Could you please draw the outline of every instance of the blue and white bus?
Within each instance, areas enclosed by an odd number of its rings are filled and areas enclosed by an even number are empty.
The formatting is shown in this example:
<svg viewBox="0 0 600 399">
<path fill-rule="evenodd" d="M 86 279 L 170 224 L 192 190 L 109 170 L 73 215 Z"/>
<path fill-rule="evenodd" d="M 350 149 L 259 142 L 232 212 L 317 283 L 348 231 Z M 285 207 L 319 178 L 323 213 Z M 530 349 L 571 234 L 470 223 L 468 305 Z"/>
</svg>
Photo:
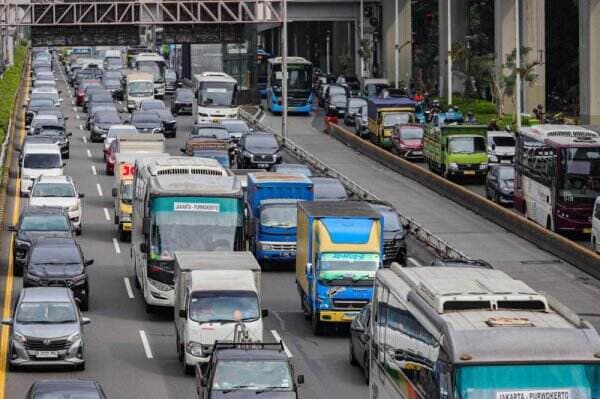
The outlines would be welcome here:
<svg viewBox="0 0 600 399">
<path fill-rule="evenodd" d="M 312 110 L 313 99 L 312 86 L 312 63 L 304 58 L 298 57 L 287 57 L 288 69 L 288 112 L 301 113 L 309 114 Z M 274 113 L 279 113 L 283 112 L 281 87 L 282 75 L 282 57 L 269 58 L 268 78 L 267 87 L 267 95 L 268 109 Z"/>
</svg>

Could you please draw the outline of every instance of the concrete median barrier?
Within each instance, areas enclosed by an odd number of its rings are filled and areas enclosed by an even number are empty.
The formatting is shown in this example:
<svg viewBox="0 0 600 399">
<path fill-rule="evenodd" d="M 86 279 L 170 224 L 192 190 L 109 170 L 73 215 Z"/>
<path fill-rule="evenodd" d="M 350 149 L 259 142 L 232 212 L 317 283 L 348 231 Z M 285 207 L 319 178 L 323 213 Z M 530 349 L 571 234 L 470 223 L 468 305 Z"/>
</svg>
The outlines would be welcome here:
<svg viewBox="0 0 600 399">
<path fill-rule="evenodd" d="M 572 264 L 581 270 L 595 277 L 600 279 L 600 256 L 588 249 L 560 235 L 548 230 L 518 214 L 507 209 L 465 188 L 399 157 L 390 152 L 362 139 L 353 133 L 338 125 L 330 124 L 327 133 L 336 139 L 395 171 L 416 181 L 443 196 L 488 219 L 509 231 L 531 242 L 546 251 Z"/>
</svg>

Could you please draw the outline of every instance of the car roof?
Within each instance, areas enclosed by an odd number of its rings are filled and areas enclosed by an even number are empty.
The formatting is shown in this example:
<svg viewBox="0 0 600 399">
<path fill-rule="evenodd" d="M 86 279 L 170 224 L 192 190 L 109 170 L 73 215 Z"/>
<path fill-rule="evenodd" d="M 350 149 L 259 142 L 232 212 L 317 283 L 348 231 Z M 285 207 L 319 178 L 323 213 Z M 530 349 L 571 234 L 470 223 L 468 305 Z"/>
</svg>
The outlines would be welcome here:
<svg viewBox="0 0 600 399">
<path fill-rule="evenodd" d="M 21 211 L 21 216 L 40 215 L 66 215 L 66 211 L 62 207 L 54 206 L 29 206 Z"/>
<path fill-rule="evenodd" d="M 43 175 L 38 177 L 37 181 L 41 183 L 68 183 L 73 184 L 73 179 L 69 176 L 45 176 Z"/>
<path fill-rule="evenodd" d="M 158 118 L 160 117 L 156 110 L 137 110 L 139 111 L 135 111 L 132 113 L 132 117 L 135 116 L 141 115 L 142 116 L 147 116 L 151 115 L 156 117 Z"/>
<path fill-rule="evenodd" d="M 96 391 L 100 388 L 100 384 L 98 382 L 91 380 L 69 379 L 54 379 L 52 380 L 39 380 L 35 381 L 32 385 L 32 389 L 34 393 L 55 392 L 59 392 L 66 389 L 72 390 L 73 389 L 81 389 L 92 390 Z"/>
<path fill-rule="evenodd" d="M 60 148 L 55 144 L 33 143 L 26 147 L 26 151 L 24 152 L 33 154 L 38 153 L 59 153 L 60 155 Z"/>
<path fill-rule="evenodd" d="M 22 302 L 39 302 L 62 301 L 71 301 L 70 288 L 66 287 L 27 287 L 22 289 Z"/>
</svg>

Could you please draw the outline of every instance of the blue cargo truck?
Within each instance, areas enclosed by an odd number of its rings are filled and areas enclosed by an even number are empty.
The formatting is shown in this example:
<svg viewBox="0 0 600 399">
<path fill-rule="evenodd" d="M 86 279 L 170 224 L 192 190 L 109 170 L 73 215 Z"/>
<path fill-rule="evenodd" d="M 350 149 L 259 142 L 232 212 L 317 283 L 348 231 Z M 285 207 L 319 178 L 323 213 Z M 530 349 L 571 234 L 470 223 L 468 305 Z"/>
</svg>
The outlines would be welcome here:
<svg viewBox="0 0 600 399">
<path fill-rule="evenodd" d="M 251 250 L 259 261 L 264 260 L 291 262 L 295 260 L 296 254 L 296 228 L 297 204 L 298 200 L 312 201 L 314 197 L 312 181 L 307 176 L 268 172 L 248 174 L 247 193 L 247 198 L 249 213 L 248 233 Z"/>
</svg>

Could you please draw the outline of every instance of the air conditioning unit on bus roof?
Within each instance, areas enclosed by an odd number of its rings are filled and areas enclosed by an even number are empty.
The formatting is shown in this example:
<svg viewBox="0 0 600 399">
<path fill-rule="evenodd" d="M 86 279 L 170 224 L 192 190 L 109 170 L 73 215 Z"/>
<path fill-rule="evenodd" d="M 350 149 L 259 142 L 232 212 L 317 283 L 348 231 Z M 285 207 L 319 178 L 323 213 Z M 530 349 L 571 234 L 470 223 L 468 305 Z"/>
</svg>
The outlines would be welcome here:
<svg viewBox="0 0 600 399">
<path fill-rule="evenodd" d="M 197 175 L 220 176 L 227 176 L 229 175 L 228 171 L 219 164 L 219 162 L 213 159 L 204 158 L 182 157 L 171 157 L 163 159 L 157 159 L 147 168 L 152 176 L 177 175 Z"/>
</svg>

